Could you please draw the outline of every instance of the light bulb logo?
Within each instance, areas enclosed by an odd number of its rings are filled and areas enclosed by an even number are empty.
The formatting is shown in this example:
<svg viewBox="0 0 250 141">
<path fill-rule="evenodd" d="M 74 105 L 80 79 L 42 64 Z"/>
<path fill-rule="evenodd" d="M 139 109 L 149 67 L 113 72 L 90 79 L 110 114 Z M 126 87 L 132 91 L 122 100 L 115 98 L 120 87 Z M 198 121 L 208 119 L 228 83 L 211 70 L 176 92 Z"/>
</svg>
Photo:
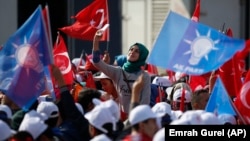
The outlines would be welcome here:
<svg viewBox="0 0 250 141">
<path fill-rule="evenodd" d="M 215 41 L 210 38 L 210 35 L 211 31 L 209 30 L 206 36 L 200 36 L 200 34 L 196 29 L 196 38 L 192 41 L 185 39 L 184 40 L 186 43 L 190 44 L 191 48 L 192 49 L 188 51 L 183 54 L 190 54 L 191 52 L 191 55 L 188 61 L 190 65 L 195 65 L 199 64 L 200 60 L 204 57 L 207 61 L 208 60 L 208 56 L 207 56 L 210 52 L 212 50 L 218 50 L 218 48 L 216 48 L 213 46 L 219 42 L 219 40 L 217 40 Z"/>
<path fill-rule="evenodd" d="M 213 45 L 213 43 L 209 38 L 205 37 L 201 37 L 197 38 L 192 42 L 191 47 L 191 52 L 192 52 L 191 56 L 189 60 L 189 62 L 191 65 L 195 65 L 199 63 L 202 57 L 203 57 L 209 53 L 212 49 Z"/>
<path fill-rule="evenodd" d="M 28 69 L 32 69 L 36 71 L 37 73 L 41 73 L 43 70 L 43 66 L 39 58 L 39 56 L 36 50 L 31 47 L 30 44 L 24 44 L 20 46 L 19 45 L 19 49 L 18 47 L 15 53 L 15 57 L 20 66 L 24 67 Z"/>
</svg>

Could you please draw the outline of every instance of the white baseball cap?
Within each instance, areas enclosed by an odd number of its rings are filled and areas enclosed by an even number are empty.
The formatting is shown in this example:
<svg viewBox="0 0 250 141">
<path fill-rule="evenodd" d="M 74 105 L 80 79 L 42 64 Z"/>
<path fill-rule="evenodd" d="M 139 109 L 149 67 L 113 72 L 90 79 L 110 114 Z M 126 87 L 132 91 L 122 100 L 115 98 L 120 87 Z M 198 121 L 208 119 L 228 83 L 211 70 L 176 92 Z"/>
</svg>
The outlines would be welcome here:
<svg viewBox="0 0 250 141">
<path fill-rule="evenodd" d="M 9 125 L 5 122 L 1 120 L 0 121 L 0 130 L 1 128 L 0 133 L 0 141 L 2 141 L 6 140 L 12 135 L 16 133 L 16 131 L 12 130 Z"/>
<path fill-rule="evenodd" d="M 183 89 L 182 88 L 180 89 L 175 90 L 174 94 L 173 95 L 173 101 L 175 101 L 179 100 L 181 99 L 178 99 L 182 97 L 182 93 Z M 184 90 L 185 94 L 185 102 L 187 103 L 191 102 L 191 96 L 192 96 L 190 91 L 186 90 Z"/>
<path fill-rule="evenodd" d="M 156 132 L 156 133 L 153 138 L 153 141 L 165 141 L 165 128 L 164 127 L 162 128 Z"/>
<path fill-rule="evenodd" d="M 128 120 L 129 120 L 130 125 L 134 125 L 145 120 L 153 118 L 155 119 L 159 117 L 156 113 L 154 113 L 149 105 L 142 104 L 144 105 L 139 105 L 132 109 L 130 113 L 129 114 Z"/>
<path fill-rule="evenodd" d="M 88 120 L 90 124 L 101 131 L 105 133 L 108 133 L 108 131 L 104 128 L 102 126 L 107 123 L 112 123 L 114 127 L 116 123 L 115 120 L 115 119 L 112 115 L 110 111 L 106 108 L 102 106 L 97 105 L 89 112 L 88 112 L 84 115 L 87 120 Z"/>
<path fill-rule="evenodd" d="M 108 109 L 108 111 L 109 109 L 112 115 L 115 119 L 117 122 L 120 118 L 120 111 L 119 106 L 114 100 L 110 99 L 105 101 L 101 101 L 100 99 L 95 98 L 94 97 L 93 102 L 95 105 L 99 105 L 103 106 L 102 105 Z"/>
<path fill-rule="evenodd" d="M 168 114 L 170 117 L 172 113 L 171 112 L 171 108 L 170 104 L 169 104 L 165 102 L 159 102 L 157 103 L 151 108 L 154 113 L 160 116 L 163 116 L 167 114 Z"/>
<path fill-rule="evenodd" d="M 153 79 L 152 84 L 154 84 L 158 86 L 168 87 L 172 85 L 172 82 L 170 81 L 168 76 L 157 76 Z"/>
<path fill-rule="evenodd" d="M 30 116 L 29 113 L 30 112 L 26 113 L 19 127 L 18 131 L 26 131 L 30 133 L 34 139 L 36 139 L 47 129 L 48 125 L 44 123 L 44 119 L 43 121 L 40 117 Z"/>
<path fill-rule="evenodd" d="M 57 105 L 52 102 L 47 101 L 43 101 L 39 103 L 36 110 L 38 113 L 44 113 L 46 114 L 48 118 L 52 118 L 60 116 L 59 115 L 59 110 L 57 106 Z"/>
<path fill-rule="evenodd" d="M 237 125 L 237 122 L 235 116 L 231 114 L 223 113 L 221 114 L 220 115 L 219 113 L 218 118 L 224 123 L 222 124 L 229 123 L 233 125 Z"/>
<path fill-rule="evenodd" d="M 109 77 L 102 72 L 101 71 L 100 75 L 96 76 L 93 77 L 95 81 L 100 81 L 100 79 L 110 79 L 110 77 Z"/>
</svg>

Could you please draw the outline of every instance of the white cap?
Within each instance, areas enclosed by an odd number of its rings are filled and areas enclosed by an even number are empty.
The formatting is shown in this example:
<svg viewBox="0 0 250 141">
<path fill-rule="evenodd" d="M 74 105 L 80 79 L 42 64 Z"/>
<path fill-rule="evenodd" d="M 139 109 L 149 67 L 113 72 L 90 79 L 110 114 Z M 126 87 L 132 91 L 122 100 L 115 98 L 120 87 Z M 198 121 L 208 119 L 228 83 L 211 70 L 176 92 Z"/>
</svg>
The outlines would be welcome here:
<svg viewBox="0 0 250 141">
<path fill-rule="evenodd" d="M 208 112 L 206 112 L 200 115 L 201 121 L 201 125 L 223 125 L 224 124 L 214 113 Z"/>
<path fill-rule="evenodd" d="M 179 98 L 183 97 L 182 96 L 182 90 L 184 89 L 180 88 L 182 89 L 178 89 L 174 92 L 173 97 L 173 101 L 181 100 Z M 183 91 L 185 92 L 185 102 L 187 103 L 191 102 L 191 92 L 190 92 L 187 90 Z"/>
<path fill-rule="evenodd" d="M 111 99 L 104 101 L 103 102 L 96 98 L 94 98 L 93 101 L 94 104 L 97 105 L 102 105 L 108 109 L 108 111 L 109 109 L 112 115 L 115 119 L 117 122 L 120 118 L 120 110 L 118 105 L 115 101 Z"/>
<path fill-rule="evenodd" d="M 80 112 L 83 116 L 84 115 L 84 111 L 81 105 L 77 102 L 75 102 L 75 104 L 77 108 Z"/>
<path fill-rule="evenodd" d="M 158 116 L 158 115 L 154 113 L 149 105 L 140 105 L 136 106 L 134 109 L 133 108 L 129 114 L 128 121 L 129 119 L 130 125 L 134 125 L 145 120 L 149 119 L 154 118 L 156 119 Z"/>
<path fill-rule="evenodd" d="M 235 116 L 231 114 L 223 113 L 224 114 L 220 114 L 219 113 L 218 118 L 224 123 L 222 124 L 229 123 L 233 125 L 237 125 L 237 122 Z"/>
<path fill-rule="evenodd" d="M 0 141 L 2 141 L 6 140 L 12 135 L 16 133 L 15 131 L 11 129 L 9 125 L 5 122 L 1 120 L 0 121 L 0 130 L 1 128 L 0 133 Z"/>
<path fill-rule="evenodd" d="M 0 104 L 0 111 L 2 111 L 6 113 L 8 119 L 11 119 L 12 117 L 12 112 L 9 106 Z"/>
<path fill-rule="evenodd" d="M 171 117 L 172 120 L 176 120 L 180 118 L 183 114 L 184 113 L 180 110 L 171 110 L 171 114 L 172 112 Z"/>
<path fill-rule="evenodd" d="M 84 115 L 87 120 L 88 120 L 90 124 L 101 131 L 105 133 L 108 133 L 108 131 L 104 128 L 102 126 L 107 123 L 112 123 L 114 127 L 115 123 L 115 119 L 112 115 L 110 111 L 106 108 L 105 107 L 96 105 L 90 112 L 88 112 Z"/>
<path fill-rule="evenodd" d="M 154 84 L 159 86 L 168 87 L 172 85 L 172 82 L 170 81 L 168 76 L 163 76 L 159 77 L 161 76 L 157 76 L 153 79 L 152 84 Z"/>
<path fill-rule="evenodd" d="M 170 104 L 169 104 L 165 102 L 159 102 L 157 103 L 152 107 L 152 111 L 159 116 L 161 116 L 161 117 L 167 114 L 168 114 L 170 117 L 172 113 L 171 112 L 171 108 Z"/>
<path fill-rule="evenodd" d="M 48 125 L 46 125 L 42 119 L 38 117 L 29 116 L 28 113 L 26 113 L 19 127 L 18 131 L 26 131 L 30 133 L 34 139 L 38 139 L 36 138 L 38 137 L 47 129 Z"/>
<path fill-rule="evenodd" d="M 156 132 L 156 133 L 153 138 L 153 141 L 165 141 L 165 128 L 164 127 L 162 128 Z"/>
<path fill-rule="evenodd" d="M 42 101 L 42 102 L 38 104 L 36 111 L 39 113 L 44 113 L 49 117 L 47 118 L 52 118 L 60 116 L 59 115 L 59 110 L 57 106 L 57 105 L 52 102 L 44 101 Z"/>
<path fill-rule="evenodd" d="M 52 96 L 49 94 L 44 94 L 46 95 L 42 95 L 37 98 L 39 104 L 40 103 L 43 101 L 51 101 L 52 103 L 53 99 Z"/>
<path fill-rule="evenodd" d="M 102 72 L 101 71 L 100 75 L 96 76 L 93 77 L 95 81 L 100 81 L 100 79 L 110 79 L 110 77 L 109 77 Z"/>
</svg>

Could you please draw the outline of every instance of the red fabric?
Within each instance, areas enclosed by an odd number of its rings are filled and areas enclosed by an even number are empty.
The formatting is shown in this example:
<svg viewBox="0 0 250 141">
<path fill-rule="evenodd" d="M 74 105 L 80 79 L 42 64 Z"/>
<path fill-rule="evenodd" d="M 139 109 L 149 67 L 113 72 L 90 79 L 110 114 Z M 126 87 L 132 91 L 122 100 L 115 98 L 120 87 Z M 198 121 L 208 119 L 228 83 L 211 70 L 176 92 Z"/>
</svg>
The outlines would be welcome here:
<svg viewBox="0 0 250 141">
<path fill-rule="evenodd" d="M 200 13 L 200 0 L 197 0 L 196 3 L 196 5 L 195 10 L 191 19 L 192 20 L 198 22 L 199 21 Z"/>
<path fill-rule="evenodd" d="M 234 103 L 240 115 L 239 117 L 243 119 L 243 121 L 241 121 L 245 124 L 250 124 L 250 95 L 250 71 L 248 71 L 246 77 L 246 78 L 242 87 Z"/>
<path fill-rule="evenodd" d="M 58 43 L 55 43 L 54 46 L 53 51 L 54 61 L 55 65 L 59 68 L 64 78 L 66 84 L 68 85 L 72 85 L 74 80 L 74 74 L 73 72 L 71 63 L 66 46 L 66 45 L 62 36 L 60 35 L 58 35 L 59 37 Z"/>
<path fill-rule="evenodd" d="M 162 102 L 165 96 L 163 89 L 160 85 L 158 88 L 158 93 L 159 93 L 157 97 L 156 98 L 156 103 Z"/>
<path fill-rule="evenodd" d="M 190 88 L 191 88 L 193 92 L 199 89 L 203 89 L 207 84 L 208 79 L 206 75 L 200 75 L 198 76 L 190 76 L 189 80 L 188 84 L 189 82 Z"/>
<path fill-rule="evenodd" d="M 84 40 L 93 40 L 93 38 L 97 30 L 102 28 L 105 25 L 109 23 L 108 20 L 109 20 L 108 11 L 107 1 L 105 0 L 94 0 L 90 5 L 80 11 L 74 18 L 76 19 L 75 23 L 69 26 L 64 27 L 58 29 L 70 36 L 74 38 L 76 38 Z M 109 29 L 107 29 L 103 34 L 101 41 L 105 41 L 109 40 Z"/>
<path fill-rule="evenodd" d="M 184 112 L 185 108 L 184 110 L 185 104 L 185 89 L 183 87 L 182 92 L 181 100 L 180 107 L 180 111 Z"/>
<path fill-rule="evenodd" d="M 229 95 L 229 96 L 234 97 L 238 94 L 242 85 L 241 78 L 241 74 L 239 66 L 239 61 L 240 61 L 236 54 L 232 58 L 222 65 L 219 69 L 219 75 L 222 80 L 223 83 Z M 226 34 L 232 37 L 232 31 L 233 30 L 229 29 Z"/>
<path fill-rule="evenodd" d="M 154 74 L 158 75 L 158 71 L 157 67 L 151 64 L 147 64 L 147 70 L 150 74 Z"/>
<path fill-rule="evenodd" d="M 91 72 L 88 72 L 86 76 L 85 74 L 86 86 L 86 87 L 91 88 L 92 88 L 96 89 L 96 85 L 92 74 Z"/>
<path fill-rule="evenodd" d="M 175 74 L 175 72 L 170 70 L 166 70 L 167 75 L 169 76 L 169 80 L 173 83 L 176 81 Z"/>
</svg>

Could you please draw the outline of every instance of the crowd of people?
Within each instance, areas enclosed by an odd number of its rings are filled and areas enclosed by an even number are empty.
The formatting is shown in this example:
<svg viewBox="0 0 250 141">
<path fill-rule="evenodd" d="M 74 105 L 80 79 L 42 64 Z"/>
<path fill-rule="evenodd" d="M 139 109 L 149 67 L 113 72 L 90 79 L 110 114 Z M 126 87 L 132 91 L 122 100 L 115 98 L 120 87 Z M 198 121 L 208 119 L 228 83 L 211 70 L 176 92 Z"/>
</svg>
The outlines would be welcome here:
<svg viewBox="0 0 250 141">
<path fill-rule="evenodd" d="M 50 94 L 46 93 L 41 94 L 29 109 L 25 111 L 10 100 L 6 94 L 1 93 L 0 116 L 0 141 L 80 141 L 84 140 L 89 141 L 116 141 L 120 140 L 125 141 L 161 141 L 165 140 L 165 127 L 169 125 L 234 125 L 238 124 L 237 117 L 229 114 L 223 114 L 217 115 L 213 113 L 204 111 L 209 98 L 211 89 L 209 79 L 206 87 L 193 91 L 187 82 L 188 76 L 183 76 L 174 82 L 170 80 L 168 75 L 160 75 L 150 74 L 145 68 L 149 51 L 142 43 L 134 43 L 129 49 L 127 55 L 117 56 L 114 63 L 110 63 L 109 55 L 106 51 L 103 55 L 99 48 L 99 41 L 102 36 L 101 31 L 97 31 L 93 41 L 92 58 L 91 64 L 83 64 L 87 66 L 81 68 L 75 67 L 75 76 L 78 76 L 77 81 L 70 87 L 66 85 L 62 74 L 58 67 L 51 65 L 52 71 L 52 75 L 58 88 L 58 95 L 56 100 L 52 99 Z M 96 88 L 87 87 L 82 76 L 83 72 L 93 73 L 93 78 L 96 83 Z"/>
</svg>

